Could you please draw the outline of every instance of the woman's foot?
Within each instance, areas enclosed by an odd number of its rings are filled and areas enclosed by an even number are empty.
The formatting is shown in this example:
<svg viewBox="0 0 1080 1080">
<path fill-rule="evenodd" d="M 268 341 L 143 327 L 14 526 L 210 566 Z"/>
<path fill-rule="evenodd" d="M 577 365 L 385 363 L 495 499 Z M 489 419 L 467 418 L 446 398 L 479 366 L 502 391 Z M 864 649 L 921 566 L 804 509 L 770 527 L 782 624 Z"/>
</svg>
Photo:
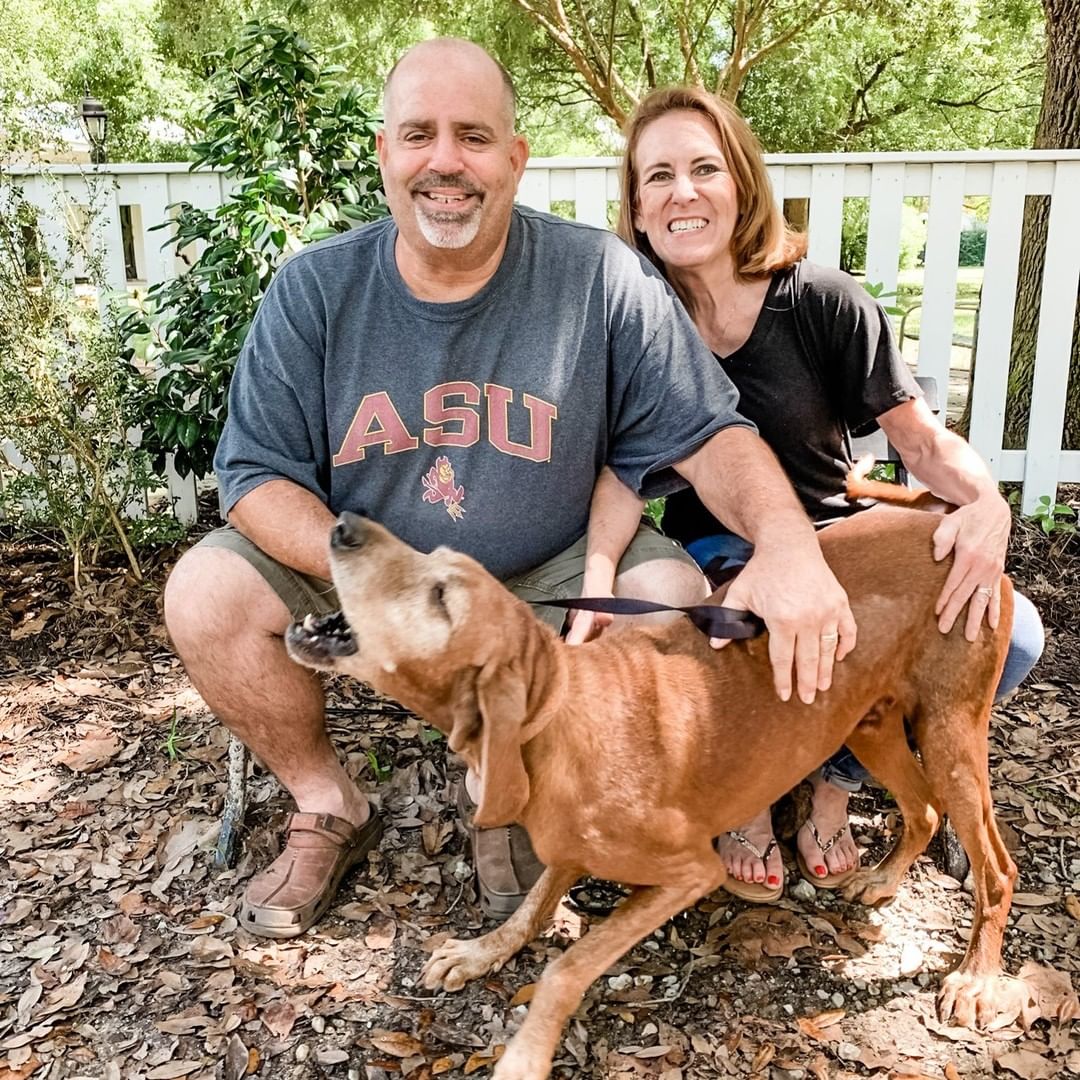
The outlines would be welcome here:
<svg viewBox="0 0 1080 1080">
<path fill-rule="evenodd" d="M 799 829 L 796 840 L 800 868 L 804 877 L 816 887 L 830 889 L 839 888 L 859 869 L 860 854 L 851 833 L 848 815 L 849 792 L 828 783 L 817 773 L 811 780 L 813 791 L 811 811 L 808 818 Z"/>
<path fill-rule="evenodd" d="M 716 850 L 724 862 L 728 875 L 724 888 L 733 895 L 751 902 L 773 902 L 782 895 L 784 882 L 783 862 L 773 834 L 770 807 L 739 829 L 725 833 L 715 841 Z"/>
</svg>

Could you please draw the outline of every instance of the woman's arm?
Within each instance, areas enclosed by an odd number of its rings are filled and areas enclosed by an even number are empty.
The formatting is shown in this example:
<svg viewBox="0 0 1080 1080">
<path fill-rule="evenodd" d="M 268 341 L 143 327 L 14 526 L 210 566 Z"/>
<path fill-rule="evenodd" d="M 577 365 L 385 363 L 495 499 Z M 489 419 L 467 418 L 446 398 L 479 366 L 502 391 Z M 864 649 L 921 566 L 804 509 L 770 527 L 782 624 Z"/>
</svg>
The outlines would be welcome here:
<svg viewBox="0 0 1080 1080">
<path fill-rule="evenodd" d="M 1000 611 L 999 581 L 1004 568 L 1012 516 L 984 462 L 967 442 L 944 427 L 920 398 L 903 403 L 878 417 L 879 424 L 907 468 L 936 495 L 960 507 L 944 517 L 934 536 L 934 557 L 940 561 L 953 551 L 955 561 L 937 603 L 940 629 L 947 633 L 967 603 L 965 637 L 974 641 L 984 614 L 992 627 L 997 627 Z"/>
<path fill-rule="evenodd" d="M 597 479 L 592 498 L 587 535 L 586 563 L 582 589 L 582 596 L 612 596 L 614 582 L 619 561 L 636 534 L 644 502 L 621 481 L 611 469 L 605 465 Z M 571 624 L 566 639 L 569 644 L 579 644 L 597 637 L 614 618 L 610 613 L 572 611 Z"/>
</svg>

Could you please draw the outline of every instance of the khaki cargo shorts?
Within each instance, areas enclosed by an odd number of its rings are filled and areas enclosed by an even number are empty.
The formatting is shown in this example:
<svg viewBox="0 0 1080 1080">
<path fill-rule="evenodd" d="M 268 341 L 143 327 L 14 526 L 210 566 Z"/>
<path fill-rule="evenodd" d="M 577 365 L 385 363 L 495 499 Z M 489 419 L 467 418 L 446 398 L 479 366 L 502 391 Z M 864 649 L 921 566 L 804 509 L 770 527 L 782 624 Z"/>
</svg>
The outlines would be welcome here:
<svg viewBox="0 0 1080 1080">
<path fill-rule="evenodd" d="M 210 533 L 199 542 L 199 546 L 223 547 L 243 556 L 263 577 L 285 604 L 296 620 L 310 613 L 321 615 L 338 610 L 340 606 L 332 583 L 294 570 L 276 561 L 229 524 Z M 580 596 L 585 567 L 586 539 L 583 535 L 576 543 L 539 566 L 504 582 L 513 593 L 525 601 L 541 602 L 547 599 L 571 599 Z M 646 562 L 659 559 L 674 559 L 696 568 L 694 561 L 676 542 L 662 535 L 650 525 L 642 523 L 619 563 L 620 573 Z M 568 613 L 565 609 L 537 605 L 534 610 L 538 618 L 561 631 Z"/>
</svg>

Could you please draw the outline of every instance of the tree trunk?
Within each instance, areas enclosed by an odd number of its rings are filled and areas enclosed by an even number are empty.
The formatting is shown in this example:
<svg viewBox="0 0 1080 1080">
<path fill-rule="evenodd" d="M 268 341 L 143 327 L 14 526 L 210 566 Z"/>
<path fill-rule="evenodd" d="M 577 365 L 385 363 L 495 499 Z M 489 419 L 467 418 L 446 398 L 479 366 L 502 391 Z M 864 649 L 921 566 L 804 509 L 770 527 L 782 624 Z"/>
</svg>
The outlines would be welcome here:
<svg viewBox="0 0 1080 1080">
<path fill-rule="evenodd" d="M 1005 447 L 1021 448 L 1026 444 L 1031 397 L 1043 270 L 1049 215 L 1049 197 L 1035 196 L 1027 198 L 1022 238 L 1005 423 Z M 1035 149 L 1080 149 L 1080 0 L 1043 0 L 1046 22 L 1046 80 L 1034 144 Z M 1080 318 L 1074 322 L 1063 443 L 1063 448 L 1080 448 Z"/>
</svg>

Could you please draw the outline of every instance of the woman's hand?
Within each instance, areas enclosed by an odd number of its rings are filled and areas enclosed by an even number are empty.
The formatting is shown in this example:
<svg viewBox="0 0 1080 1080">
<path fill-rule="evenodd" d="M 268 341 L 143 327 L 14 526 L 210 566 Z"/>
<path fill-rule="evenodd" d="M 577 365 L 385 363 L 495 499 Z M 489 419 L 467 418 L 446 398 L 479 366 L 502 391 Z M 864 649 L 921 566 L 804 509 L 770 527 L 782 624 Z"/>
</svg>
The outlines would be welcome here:
<svg viewBox="0 0 1080 1080">
<path fill-rule="evenodd" d="M 986 494 L 946 515 L 934 534 L 934 558 L 940 562 L 952 551 L 954 562 L 935 607 L 941 632 L 949 632 L 966 604 L 969 608 L 963 632 L 968 641 L 975 641 L 984 615 L 990 627 L 996 628 L 1000 617 L 1000 583 L 1004 568 L 1011 525 L 1011 513 L 1007 503 L 994 491 Z"/>
</svg>

